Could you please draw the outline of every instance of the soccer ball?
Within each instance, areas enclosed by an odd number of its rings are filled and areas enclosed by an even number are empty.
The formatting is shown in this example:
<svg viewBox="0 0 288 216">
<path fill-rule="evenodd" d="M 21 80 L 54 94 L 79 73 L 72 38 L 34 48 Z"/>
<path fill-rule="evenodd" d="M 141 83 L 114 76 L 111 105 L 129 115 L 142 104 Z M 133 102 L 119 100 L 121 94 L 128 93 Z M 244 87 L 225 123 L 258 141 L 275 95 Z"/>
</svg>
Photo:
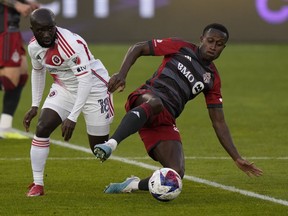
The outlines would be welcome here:
<svg viewBox="0 0 288 216">
<path fill-rule="evenodd" d="M 162 168 L 160 169 L 155 171 L 149 180 L 148 187 L 149 185 L 149 191 L 155 199 L 166 202 L 174 199 L 181 193 L 182 187 L 182 182 L 181 178 L 178 173 L 174 170 L 170 168 Z"/>
</svg>

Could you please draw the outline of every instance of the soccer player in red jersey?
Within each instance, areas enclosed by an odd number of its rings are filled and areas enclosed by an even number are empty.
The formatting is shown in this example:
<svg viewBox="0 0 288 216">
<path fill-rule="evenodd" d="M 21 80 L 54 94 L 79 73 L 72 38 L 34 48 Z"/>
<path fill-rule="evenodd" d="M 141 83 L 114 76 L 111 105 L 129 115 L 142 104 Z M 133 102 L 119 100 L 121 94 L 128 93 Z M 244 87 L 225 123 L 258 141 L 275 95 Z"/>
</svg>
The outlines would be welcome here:
<svg viewBox="0 0 288 216">
<path fill-rule="evenodd" d="M 225 121 L 222 105 L 221 82 L 219 74 L 213 61 L 218 58 L 225 47 L 229 37 L 229 33 L 225 26 L 215 23 L 205 26 L 198 46 L 192 43 L 177 39 L 170 38 L 158 39 L 137 43 L 130 47 L 122 63 L 119 73 L 114 74 L 111 78 L 108 85 L 108 89 L 111 93 L 117 90 L 123 91 L 125 84 L 125 80 L 129 70 L 139 57 L 144 56 L 164 56 L 161 64 L 151 78 L 129 95 L 128 100 L 125 107 L 127 112 L 115 132 L 107 142 L 96 146 L 93 153 L 102 161 L 106 160 L 116 148 L 119 143 L 132 134 L 138 132 L 150 157 L 161 164 L 162 166 L 174 169 L 183 178 L 185 169 L 184 156 L 180 135 L 176 125 L 176 118 L 180 115 L 188 101 L 192 100 L 202 92 L 204 96 L 212 124 L 220 143 L 240 169 L 250 176 L 258 176 L 262 175 L 262 170 L 258 168 L 252 163 L 242 158 L 238 152 L 234 144 L 228 127 Z M 148 190 L 148 181 L 150 177 L 141 180 L 137 177 L 132 177 L 121 183 L 112 183 L 105 189 L 105 193 L 109 193 L 130 192 L 134 190 Z"/>
<path fill-rule="evenodd" d="M 13 121 L 13 117 L 18 105 L 21 95 L 22 90 L 27 80 L 28 76 L 27 70 L 28 70 L 26 55 L 21 34 L 19 29 L 20 17 L 23 16 L 27 16 L 35 9 L 39 7 L 39 5 L 36 1 L 16 0 L 0 0 L 0 48 L 0 84 L 1 88 L 4 92 L 3 103 L 3 107 L 0 122 L 0 138 L 18 138 L 17 135 L 11 137 L 11 130 Z"/>
</svg>

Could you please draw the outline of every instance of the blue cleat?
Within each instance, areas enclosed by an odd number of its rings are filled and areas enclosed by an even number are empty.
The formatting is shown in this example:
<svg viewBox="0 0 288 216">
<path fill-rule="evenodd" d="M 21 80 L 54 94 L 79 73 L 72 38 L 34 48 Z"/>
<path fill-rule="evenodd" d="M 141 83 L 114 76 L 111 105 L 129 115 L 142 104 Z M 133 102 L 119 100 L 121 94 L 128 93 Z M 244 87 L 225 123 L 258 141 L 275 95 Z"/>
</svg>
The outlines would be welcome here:
<svg viewBox="0 0 288 216">
<path fill-rule="evenodd" d="M 94 150 L 94 156 L 95 154 L 96 158 L 99 158 L 101 162 L 103 162 L 109 158 L 112 152 L 111 146 L 110 148 L 108 145 L 104 144 L 97 144 L 99 145 L 95 145 Z"/>
<path fill-rule="evenodd" d="M 139 183 L 140 181 L 140 179 L 139 178 L 135 176 L 130 176 L 132 177 L 128 177 L 124 182 L 120 183 L 111 183 L 105 188 L 104 193 L 129 193 L 133 191 L 134 190 L 138 190 L 132 187 L 132 183 Z"/>
</svg>

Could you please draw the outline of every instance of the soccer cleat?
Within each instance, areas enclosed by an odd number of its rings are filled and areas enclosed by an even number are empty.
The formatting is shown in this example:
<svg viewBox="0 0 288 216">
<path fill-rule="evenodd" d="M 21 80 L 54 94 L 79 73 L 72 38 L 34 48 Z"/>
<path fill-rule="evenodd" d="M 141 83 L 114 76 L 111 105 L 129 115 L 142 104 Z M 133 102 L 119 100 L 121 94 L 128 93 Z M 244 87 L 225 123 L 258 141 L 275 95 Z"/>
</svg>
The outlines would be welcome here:
<svg viewBox="0 0 288 216">
<path fill-rule="evenodd" d="M 40 185 L 35 185 L 33 182 L 28 188 L 29 190 L 27 194 L 26 193 L 27 197 L 43 196 L 44 194 L 44 186 Z"/>
<path fill-rule="evenodd" d="M 130 176 L 132 177 L 128 177 L 124 182 L 120 183 L 111 183 L 105 188 L 104 193 L 129 193 L 133 191 L 132 184 L 133 183 L 139 183 L 140 181 L 140 179 L 139 178 L 135 176 Z"/>
<path fill-rule="evenodd" d="M 6 129 L 0 128 L 0 139 L 28 139 L 28 137 L 19 133 L 15 130 L 12 128 L 8 128 Z"/>
<path fill-rule="evenodd" d="M 95 154 L 96 158 L 99 158 L 101 162 L 103 162 L 109 158 L 112 152 L 111 146 L 110 148 L 108 145 L 104 144 L 97 144 L 99 145 L 95 145 L 94 150 L 94 156 Z"/>
</svg>

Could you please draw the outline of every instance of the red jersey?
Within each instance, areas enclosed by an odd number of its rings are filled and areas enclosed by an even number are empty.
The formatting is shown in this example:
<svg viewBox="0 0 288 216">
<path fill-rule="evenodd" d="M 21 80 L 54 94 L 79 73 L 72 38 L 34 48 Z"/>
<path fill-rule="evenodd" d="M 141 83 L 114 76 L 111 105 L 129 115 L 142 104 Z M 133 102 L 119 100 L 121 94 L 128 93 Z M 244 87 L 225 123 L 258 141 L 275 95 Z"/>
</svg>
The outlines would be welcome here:
<svg viewBox="0 0 288 216">
<path fill-rule="evenodd" d="M 205 65 L 199 58 L 198 47 L 194 44 L 181 40 L 169 38 L 159 40 L 155 39 L 148 42 L 151 50 L 151 55 L 158 56 L 164 56 L 164 57 L 160 66 L 154 74 L 142 87 L 149 89 L 155 94 L 161 98 L 165 106 L 176 119 L 179 116 L 183 110 L 185 105 L 188 101 L 193 99 L 203 91 L 206 101 L 207 107 L 222 107 L 221 82 L 218 72 L 213 62 Z"/>
<path fill-rule="evenodd" d="M 20 17 L 20 13 L 15 10 L 14 8 L 6 6 L 0 3 L 0 48 L 1 46 L 0 53 L 0 67 L 19 67 L 21 64 L 21 56 L 26 54 L 23 46 L 22 37 L 19 28 Z M 20 2 L 25 3 L 25 0 L 19 0 Z"/>
</svg>

